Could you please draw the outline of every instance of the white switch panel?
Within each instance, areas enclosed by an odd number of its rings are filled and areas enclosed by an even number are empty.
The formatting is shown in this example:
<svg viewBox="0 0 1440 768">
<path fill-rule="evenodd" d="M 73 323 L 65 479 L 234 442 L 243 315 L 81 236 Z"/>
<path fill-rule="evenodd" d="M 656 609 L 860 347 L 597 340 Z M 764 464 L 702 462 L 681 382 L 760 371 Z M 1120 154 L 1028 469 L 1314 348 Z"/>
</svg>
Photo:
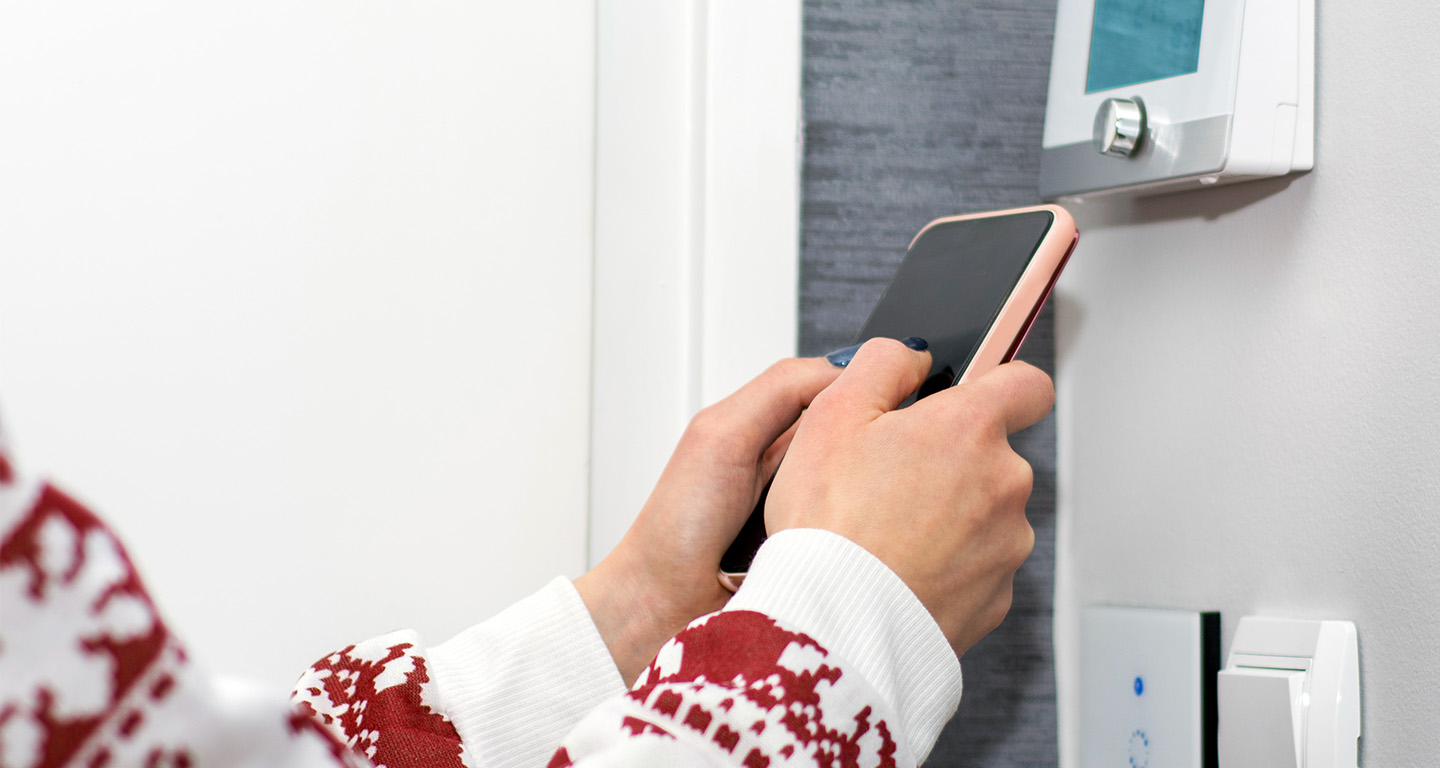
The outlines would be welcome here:
<svg viewBox="0 0 1440 768">
<path fill-rule="evenodd" d="M 1081 613 L 1081 702 L 1080 725 L 1082 768 L 1213 768 L 1216 764 L 1216 677 L 1219 667 L 1219 613 L 1109 606 L 1086 606 Z"/>
<path fill-rule="evenodd" d="M 1217 691 L 1226 704 L 1221 714 L 1227 738 L 1221 745 L 1221 763 L 1228 768 L 1303 768 L 1305 692 L 1306 672 L 1285 669 L 1222 670 Z"/>
<path fill-rule="evenodd" d="M 1355 768 L 1358 763 L 1358 740 L 1360 736 L 1360 696 L 1357 635 L 1355 625 L 1348 621 L 1291 620 L 1260 617 L 1243 617 L 1236 628 L 1225 670 L 1219 674 L 1219 768 Z"/>
</svg>

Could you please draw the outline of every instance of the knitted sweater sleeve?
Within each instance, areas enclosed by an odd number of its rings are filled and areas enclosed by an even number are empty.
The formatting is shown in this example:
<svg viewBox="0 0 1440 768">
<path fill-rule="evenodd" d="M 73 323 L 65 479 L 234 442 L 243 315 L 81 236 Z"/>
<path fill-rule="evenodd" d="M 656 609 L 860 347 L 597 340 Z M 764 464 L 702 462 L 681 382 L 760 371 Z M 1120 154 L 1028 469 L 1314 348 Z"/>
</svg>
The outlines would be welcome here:
<svg viewBox="0 0 1440 768">
<path fill-rule="evenodd" d="M 351 749 L 382 766 L 542 766 L 566 732 L 601 701 L 624 692 L 623 681 L 579 596 L 568 580 L 557 578 L 541 591 L 446 642 L 429 648 L 414 631 L 395 632 L 344 648 L 316 662 L 296 683 L 293 699 L 299 708 L 328 726 Z"/>
<path fill-rule="evenodd" d="M 375 765 L 407 767 L 542 765 L 567 731 L 598 702 L 624 691 L 621 678 L 574 588 L 564 578 L 446 643 L 428 647 L 418 633 L 403 631 L 348 646 L 318 661 L 302 677 L 292 697 L 212 673 L 191 655 L 167 624 L 113 529 L 81 502 L 19 468 L 0 431 L 0 765 L 9 768 L 121 765 L 254 765 L 258 766 Z"/>
<path fill-rule="evenodd" d="M 428 646 L 413 632 L 396 633 L 349 646 L 320 660 L 303 676 L 289 706 L 283 696 L 210 674 L 193 659 L 166 625 L 115 534 L 85 506 L 48 484 L 21 476 L 0 437 L 0 765 L 21 767 L 122 765 L 391 766 L 588 765 L 907 765 L 922 761 L 959 696 L 959 666 L 923 608 L 893 574 L 857 546 L 824 531 L 781 533 L 763 548 L 748 581 L 726 610 L 697 621 L 667 644 L 628 693 L 571 584 L 560 579 L 505 612 L 440 645 Z"/>
<path fill-rule="evenodd" d="M 268 691 L 210 674 L 198 665 L 166 624 L 115 534 L 86 506 L 47 483 L 22 476 L 6 451 L 0 434 L 0 764 L 9 768 L 48 768 L 52 766 L 359 766 L 364 764 L 317 721 L 288 707 L 282 691 Z"/>
<path fill-rule="evenodd" d="M 378 764 L 394 766 L 470 765 L 549 766 L 666 765 L 915 765 L 924 760 L 959 700 L 961 675 L 955 656 L 929 614 L 897 576 L 862 548 L 831 532 L 806 530 L 780 533 L 763 547 L 744 586 L 724 611 L 699 619 L 666 644 L 629 692 L 624 692 L 607 652 L 574 588 L 562 579 L 496 617 L 427 652 L 414 632 L 395 633 L 347 648 L 321 660 L 301 680 L 295 696 L 303 710 L 330 726 L 350 748 Z"/>
<path fill-rule="evenodd" d="M 796 530 L 775 535 L 762 548 L 742 588 L 723 611 L 697 620 L 665 645 L 628 694 L 607 701 L 585 718 L 567 737 L 550 762 L 551 768 L 670 764 L 768 766 L 912 766 L 924 761 L 960 699 L 961 679 L 957 658 L 926 610 L 897 576 L 862 548 L 837 535 L 820 530 Z"/>
</svg>

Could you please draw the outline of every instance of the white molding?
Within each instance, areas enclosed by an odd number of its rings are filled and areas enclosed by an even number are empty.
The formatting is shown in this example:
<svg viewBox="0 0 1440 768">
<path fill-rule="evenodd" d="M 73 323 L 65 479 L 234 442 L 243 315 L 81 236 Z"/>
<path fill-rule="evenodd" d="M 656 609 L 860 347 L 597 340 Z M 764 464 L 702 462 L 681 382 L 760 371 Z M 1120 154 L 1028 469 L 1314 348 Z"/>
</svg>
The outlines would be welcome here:
<svg viewBox="0 0 1440 768">
<path fill-rule="evenodd" d="M 729 394 L 775 360 L 796 354 L 798 339 L 799 201 L 801 162 L 801 3 L 769 0 L 727 0 L 712 3 L 709 16 L 706 167 L 701 388 L 702 399 L 709 402 Z"/>
<path fill-rule="evenodd" d="M 598 0 L 595 278 L 589 552 L 592 566 L 619 540 L 648 494 L 691 414 L 731 391 L 774 360 L 795 353 L 797 326 L 801 2 L 797 0 Z"/>
</svg>

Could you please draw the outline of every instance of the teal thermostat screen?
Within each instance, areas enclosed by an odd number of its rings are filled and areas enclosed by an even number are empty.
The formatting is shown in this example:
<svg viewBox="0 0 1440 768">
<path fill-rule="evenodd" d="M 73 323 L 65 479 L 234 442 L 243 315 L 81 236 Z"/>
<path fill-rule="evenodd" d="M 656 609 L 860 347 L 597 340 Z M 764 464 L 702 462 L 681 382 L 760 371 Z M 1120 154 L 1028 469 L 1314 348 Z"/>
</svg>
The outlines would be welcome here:
<svg viewBox="0 0 1440 768">
<path fill-rule="evenodd" d="M 1092 30 L 1086 94 L 1197 72 L 1198 66 L 1204 0 L 1096 0 Z"/>
</svg>

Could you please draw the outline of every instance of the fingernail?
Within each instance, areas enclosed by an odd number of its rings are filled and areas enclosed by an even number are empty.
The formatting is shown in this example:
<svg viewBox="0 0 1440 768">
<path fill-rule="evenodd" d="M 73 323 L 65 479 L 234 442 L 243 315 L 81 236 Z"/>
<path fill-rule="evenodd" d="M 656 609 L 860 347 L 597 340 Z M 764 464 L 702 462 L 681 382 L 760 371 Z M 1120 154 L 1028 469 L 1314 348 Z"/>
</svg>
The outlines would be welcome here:
<svg viewBox="0 0 1440 768">
<path fill-rule="evenodd" d="M 901 340 L 902 344 L 911 349 L 917 351 L 922 351 L 927 349 L 929 345 L 925 339 L 918 337 L 908 337 Z"/>
<path fill-rule="evenodd" d="M 859 344 L 855 344 L 832 351 L 824 356 L 833 366 L 843 368 L 848 365 L 861 345 Z"/>
</svg>

